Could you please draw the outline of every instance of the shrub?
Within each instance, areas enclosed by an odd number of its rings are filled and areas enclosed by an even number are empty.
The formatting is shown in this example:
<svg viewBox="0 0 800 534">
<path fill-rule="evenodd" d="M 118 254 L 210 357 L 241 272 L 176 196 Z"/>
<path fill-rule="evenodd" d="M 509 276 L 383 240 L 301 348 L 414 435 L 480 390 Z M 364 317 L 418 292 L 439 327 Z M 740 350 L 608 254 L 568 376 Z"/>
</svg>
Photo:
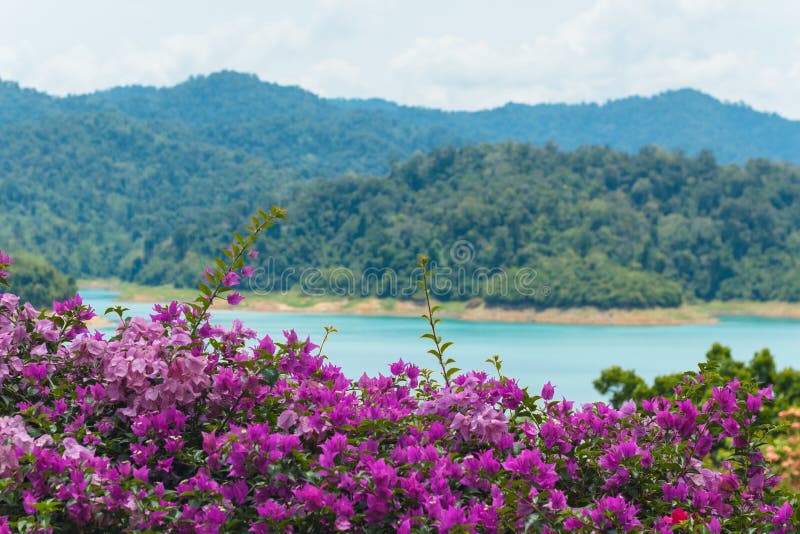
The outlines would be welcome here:
<svg viewBox="0 0 800 534">
<path fill-rule="evenodd" d="M 774 463 L 782 476 L 781 484 L 794 492 L 800 491 L 800 408 L 792 407 L 778 413 L 779 420 L 783 425 L 785 432 L 778 436 L 774 441 L 766 447 L 765 456 L 769 461 Z"/>
<path fill-rule="evenodd" d="M 760 405 L 771 398 L 771 389 L 722 379 L 713 365 L 702 365 L 700 373 L 685 376 L 673 399 L 659 397 L 614 408 L 601 402 L 575 407 L 571 401 L 555 399 L 549 382 L 534 396 L 503 374 L 499 359 L 493 358 L 499 376 L 455 370 L 436 329 L 435 307 L 426 314 L 442 377 L 401 360 L 391 365 L 388 374 L 351 380 L 321 354 L 323 349 L 287 330 L 280 341 L 258 335 L 236 320 L 229 329 L 213 325 L 207 312 L 213 299 L 226 294 L 230 303 L 241 300 L 234 288 L 249 271 L 244 259 L 255 236 L 284 215 L 277 210 L 257 216 L 247 238 L 238 237 L 223 260 L 208 270 L 197 301 L 156 306 L 150 318 L 124 318 L 124 309 L 115 309 L 121 320 L 113 337 L 88 332 L 84 323 L 95 313 L 76 296 L 44 314 L 10 294 L 0 295 L 0 531 L 169 531 L 173 532 L 383 530 L 456 532 L 528 530 L 538 532 L 658 531 L 662 532 L 795 531 L 793 504 L 778 489 L 758 446 L 770 428 L 759 416 Z M 714 447 L 728 452 L 709 468 L 708 455 Z"/>
<path fill-rule="evenodd" d="M 54 300 L 63 300 L 75 294 L 77 287 L 74 279 L 58 271 L 43 258 L 30 254 L 15 254 L 14 261 L 8 280 L 11 287 L 11 291 L 35 306 L 41 307 L 50 306 Z"/>
</svg>

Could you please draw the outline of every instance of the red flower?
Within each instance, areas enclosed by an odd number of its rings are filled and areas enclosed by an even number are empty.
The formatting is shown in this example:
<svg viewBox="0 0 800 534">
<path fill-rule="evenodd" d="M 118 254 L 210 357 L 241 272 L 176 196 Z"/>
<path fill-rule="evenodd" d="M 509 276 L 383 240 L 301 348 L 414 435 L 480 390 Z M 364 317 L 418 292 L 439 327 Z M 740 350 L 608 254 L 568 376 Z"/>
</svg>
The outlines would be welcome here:
<svg viewBox="0 0 800 534">
<path fill-rule="evenodd" d="M 674 525 L 681 523 L 689 518 L 689 514 L 680 507 L 674 510 L 670 516 L 665 516 L 664 520 L 667 524 Z"/>
</svg>

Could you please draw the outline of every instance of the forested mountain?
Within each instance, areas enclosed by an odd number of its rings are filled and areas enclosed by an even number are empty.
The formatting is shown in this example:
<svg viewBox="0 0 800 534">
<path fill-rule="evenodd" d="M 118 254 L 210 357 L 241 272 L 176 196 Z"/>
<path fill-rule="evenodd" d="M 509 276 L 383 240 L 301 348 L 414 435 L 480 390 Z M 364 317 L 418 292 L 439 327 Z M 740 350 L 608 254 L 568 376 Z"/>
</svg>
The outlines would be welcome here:
<svg viewBox="0 0 800 534">
<path fill-rule="evenodd" d="M 635 307 L 678 304 L 683 299 L 713 299 L 800 300 L 800 167 L 754 159 L 742 167 L 732 164 L 720 167 L 708 151 L 692 157 L 648 147 L 633 155 L 594 146 L 564 153 L 551 146 L 537 148 L 524 144 L 505 144 L 436 149 L 428 155 L 416 155 L 383 178 L 350 178 L 322 182 L 302 190 L 288 206 L 297 223 L 283 226 L 279 240 L 266 251 L 275 250 L 279 267 L 310 265 L 326 267 L 336 287 L 337 275 L 330 268 L 341 265 L 358 273 L 386 266 L 396 270 L 408 281 L 416 252 L 425 252 L 450 275 L 443 298 L 470 298 L 475 292 L 460 293 L 459 271 L 469 280 L 479 279 L 484 269 L 503 268 L 510 282 L 521 268 L 537 274 L 529 293 L 492 294 L 482 285 L 477 294 L 494 303 L 551 306 Z"/>
<path fill-rule="evenodd" d="M 280 197 L 293 220 L 278 226 L 262 246 L 261 265 L 268 269 L 257 281 L 266 288 L 302 284 L 307 290 L 333 289 L 344 284 L 356 294 L 398 295 L 411 287 L 417 252 L 429 253 L 441 274 L 437 294 L 442 299 L 483 298 L 491 303 L 507 305 L 628 307 L 673 306 L 687 299 L 800 300 L 800 167 L 763 160 L 719 166 L 708 151 L 693 157 L 649 147 L 634 155 L 599 147 L 586 147 L 570 152 L 515 143 L 440 148 L 397 165 L 385 177 L 345 177 L 307 181 L 274 172 L 266 162 L 214 147 L 186 145 L 156 136 L 121 115 L 82 116 L 65 126 L 32 131 L 31 140 L 50 135 L 48 152 L 36 151 L 37 142 L 26 143 L 21 130 L 15 138 L 0 139 L 2 161 L 25 161 L 26 179 L 6 187 L 0 205 L 7 223 L 0 228 L 0 239 L 7 249 L 41 250 L 72 274 L 87 276 L 117 276 L 143 283 L 192 283 L 207 260 L 251 211 Z M 373 276 L 388 268 L 397 274 L 396 285 L 379 288 Z M 88 169 L 83 179 L 64 180 L 54 169 Z M 128 153 L 115 145 L 133 146 L 130 136 L 149 139 Z M 506 290 L 497 290 L 495 274 L 505 276 Z M 318 275 L 302 278 L 303 268 L 320 268 Z M 342 279 L 338 266 L 348 268 L 354 279 Z M 79 152 L 66 139 L 82 140 Z M 514 290 L 521 275 L 525 291 Z"/>
<path fill-rule="evenodd" d="M 274 204 L 288 206 L 293 223 L 282 228 L 268 253 L 283 267 L 391 268 L 409 276 L 417 251 L 429 251 L 441 267 L 448 267 L 449 249 L 457 240 L 467 240 L 477 254 L 471 266 L 537 273 L 535 294 L 488 294 L 485 279 L 477 292 L 445 290 L 443 298 L 467 298 L 474 293 L 503 304 L 630 306 L 673 305 L 686 298 L 745 298 L 798 300 L 798 167 L 760 159 L 738 166 L 717 164 L 708 147 L 723 164 L 756 156 L 800 162 L 800 123 L 724 103 L 692 90 L 680 90 L 649 98 L 630 98 L 601 105 L 516 105 L 470 113 L 404 107 L 381 100 L 322 99 L 302 89 L 261 82 L 253 76 L 225 71 L 168 88 L 126 87 L 60 99 L 6 82 L 0 84 L 0 246 L 11 251 L 32 251 L 72 276 L 118 276 L 143 283 L 191 283 L 206 261 L 252 210 Z M 543 149 L 524 144 L 476 145 L 511 139 L 546 145 Z M 653 144 L 684 149 L 677 152 L 639 146 Z M 593 143 L 622 149 L 582 147 Z"/>
<path fill-rule="evenodd" d="M 194 269 L 202 267 L 203 258 L 191 263 L 194 257 L 184 233 L 185 225 L 202 220 L 204 237 L 229 236 L 242 220 L 242 215 L 272 202 L 294 179 L 290 170 L 277 171 L 267 162 L 244 153 L 185 139 L 178 134 L 155 131 L 146 124 L 119 113 L 96 113 L 47 117 L 33 124 L 17 124 L 0 129 L 0 247 L 10 251 L 30 251 L 45 256 L 61 269 L 75 276 L 118 276 L 134 278 L 149 260 L 153 246 L 168 239 L 174 249 L 166 260 L 178 257 Z M 180 284 L 194 280 L 194 272 L 189 273 L 183 266 L 171 272 Z"/>
<path fill-rule="evenodd" d="M 230 71 L 194 78 L 170 88 L 122 87 L 90 94 L 56 98 L 8 83 L 0 83 L 0 127 L 18 122 L 31 123 L 48 116 L 116 112 L 146 123 L 156 132 L 176 132 L 201 142 L 247 152 L 281 167 L 292 167 L 307 176 L 334 176 L 350 171 L 359 174 L 382 174 L 388 170 L 390 160 L 403 160 L 417 150 L 425 151 L 438 146 L 514 140 L 540 144 L 552 141 L 567 150 L 584 145 L 598 145 L 633 152 L 646 145 L 657 145 L 694 154 L 704 149 L 712 150 L 720 162 L 741 162 L 754 157 L 800 162 L 800 122 L 753 110 L 743 105 L 722 103 L 707 95 L 690 89 L 667 92 L 650 98 L 632 97 L 603 104 L 548 104 L 536 105 L 508 104 L 500 108 L 476 112 L 451 112 L 402 106 L 382 100 L 324 99 L 302 89 L 263 82 L 254 76 Z"/>
</svg>

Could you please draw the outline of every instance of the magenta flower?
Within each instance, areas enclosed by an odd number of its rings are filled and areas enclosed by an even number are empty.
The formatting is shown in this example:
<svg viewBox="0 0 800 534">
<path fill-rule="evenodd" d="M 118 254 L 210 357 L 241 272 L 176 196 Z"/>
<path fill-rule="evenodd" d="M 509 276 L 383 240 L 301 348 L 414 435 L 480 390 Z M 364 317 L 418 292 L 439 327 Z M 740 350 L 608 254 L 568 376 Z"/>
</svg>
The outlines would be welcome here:
<svg viewBox="0 0 800 534">
<path fill-rule="evenodd" d="M 196 309 L 176 302 L 154 308 L 153 316 L 123 322 L 112 337 L 80 331 L 84 305 L 77 299 L 59 304 L 56 313 L 38 312 L 5 293 L 0 298 L 0 382 L 9 415 L 0 418 L 0 473 L 9 519 L 0 517 L 0 534 L 24 519 L 35 530 L 58 529 L 114 530 L 121 524 L 132 530 L 221 531 L 233 524 L 254 533 L 299 530 L 312 523 L 319 531 L 400 531 L 523 530 L 535 514 L 535 531 L 670 532 L 676 524 L 720 533 L 732 518 L 745 520 L 757 531 L 796 532 L 792 508 L 775 488 L 778 481 L 755 440 L 761 436 L 750 424 L 772 392 L 768 387 L 752 395 L 752 382 L 716 384 L 707 403 L 696 404 L 702 377 L 687 376 L 672 395 L 623 404 L 620 410 L 601 402 L 578 406 L 567 400 L 552 402 L 555 387 L 548 380 L 536 401 L 511 378 L 492 378 L 485 372 L 459 372 L 443 387 L 427 379 L 430 373 L 402 360 L 389 364 L 384 374 L 350 380 L 329 360 L 318 355 L 314 344 L 288 329 L 278 344 L 235 321 L 222 328 L 207 315 L 194 320 Z M 46 510 L 52 500 L 62 503 L 55 515 Z"/>
<path fill-rule="evenodd" d="M 550 501 L 549 505 L 551 509 L 556 511 L 564 509 L 567 507 L 567 503 L 565 495 L 563 491 L 559 490 L 553 490 L 551 493 Z"/>
<path fill-rule="evenodd" d="M 276 347 L 272 339 L 269 335 L 267 335 L 259 341 L 258 345 L 258 349 L 266 352 L 267 354 L 274 355 L 276 350 Z"/>
<path fill-rule="evenodd" d="M 23 508 L 26 514 L 32 515 L 36 513 L 38 509 L 34 506 L 38 503 L 38 501 L 30 490 L 25 490 L 23 493 Z"/>
<path fill-rule="evenodd" d="M 727 418 L 722 421 L 722 426 L 727 436 L 734 437 L 739 433 L 740 426 L 736 420 L 732 418 Z"/>
<path fill-rule="evenodd" d="M 167 473 L 171 472 L 174 459 L 174 457 L 169 457 L 169 458 L 158 460 L 156 467 L 157 470 L 162 471 Z"/>
<path fill-rule="evenodd" d="M 295 411 L 291 410 L 285 410 L 279 416 L 276 425 L 283 430 L 287 431 L 297 423 L 298 417 Z"/>
<path fill-rule="evenodd" d="M 324 504 L 324 492 L 318 487 L 308 483 L 307 482 L 304 486 L 293 491 L 299 502 L 303 503 L 306 508 L 310 510 L 319 510 Z"/>
<path fill-rule="evenodd" d="M 790 525 L 792 520 L 793 513 L 793 509 L 789 502 L 785 502 L 777 511 L 773 519 L 773 524 L 777 526 L 786 525 Z"/>
<path fill-rule="evenodd" d="M 404 373 L 405 367 L 405 362 L 401 359 L 396 362 L 390 365 L 390 371 L 393 376 L 398 376 Z"/>
<path fill-rule="evenodd" d="M 663 496 L 664 500 L 668 502 L 675 500 L 680 501 L 684 501 L 688 497 L 689 489 L 685 482 L 681 480 L 674 484 L 665 484 L 662 486 Z"/>
<path fill-rule="evenodd" d="M 247 483 L 243 480 L 239 480 L 230 484 L 222 486 L 221 489 L 222 496 L 227 499 L 238 505 L 242 505 L 246 503 L 249 490 Z"/>
<path fill-rule="evenodd" d="M 736 395 L 729 387 L 719 388 L 715 386 L 712 389 L 712 397 L 718 404 L 721 411 L 726 414 L 729 415 L 736 411 L 737 407 L 736 402 Z"/>
<path fill-rule="evenodd" d="M 548 381 L 543 385 L 541 392 L 541 396 L 544 400 L 549 401 L 553 399 L 554 394 L 555 390 L 550 381 Z"/>
<path fill-rule="evenodd" d="M 752 412 L 760 412 L 762 405 L 761 397 L 756 395 L 748 394 L 746 405 L 747 409 Z"/>
<path fill-rule="evenodd" d="M 223 277 L 221 282 L 223 286 L 229 287 L 233 287 L 239 285 L 240 281 L 240 276 L 235 272 L 229 270 Z"/>
<path fill-rule="evenodd" d="M 234 293 L 229 294 L 226 299 L 229 305 L 234 306 L 238 305 L 240 303 L 244 300 L 243 296 L 237 292 L 232 292 Z"/>
<path fill-rule="evenodd" d="M 23 377 L 37 381 L 42 381 L 46 379 L 47 375 L 47 367 L 45 363 L 39 364 L 35 364 L 31 363 L 23 366 L 21 373 Z"/>
</svg>

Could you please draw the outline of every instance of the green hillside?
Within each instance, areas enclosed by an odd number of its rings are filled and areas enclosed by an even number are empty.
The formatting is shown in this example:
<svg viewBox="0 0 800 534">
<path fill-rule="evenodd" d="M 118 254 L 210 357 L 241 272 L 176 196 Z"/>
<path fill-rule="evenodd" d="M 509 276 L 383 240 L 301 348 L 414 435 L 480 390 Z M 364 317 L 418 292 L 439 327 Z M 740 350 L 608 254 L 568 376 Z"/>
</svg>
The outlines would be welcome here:
<svg viewBox="0 0 800 534">
<path fill-rule="evenodd" d="M 18 295 L 23 302 L 29 302 L 39 308 L 44 307 L 51 308 L 53 301 L 61 301 L 73 297 L 77 290 L 74 278 L 64 275 L 46 262 L 43 258 L 28 253 L 14 252 L 12 256 L 13 264 L 8 268 L 9 276 L 8 280 L 9 288 L 0 287 L 0 293 L 8 291 Z"/>
<path fill-rule="evenodd" d="M 15 203 L 37 209 L 36 218 L 58 226 L 71 216 L 80 222 L 70 234 L 52 233 L 47 226 L 26 225 L 33 213 L 15 212 L 16 221 L 3 240 L 14 242 L 15 231 L 27 236 L 24 245 L 39 244 L 59 261 L 86 276 L 116 275 L 145 284 L 191 284 L 226 230 L 243 222 L 244 215 L 258 202 L 266 203 L 283 189 L 291 192 L 282 197 L 292 220 L 276 228 L 261 250 L 260 262 L 266 271 L 256 279 L 261 288 L 299 287 L 310 292 L 347 292 L 352 295 L 411 296 L 417 252 L 429 253 L 439 273 L 436 293 L 441 300 L 479 298 L 500 305 L 629 307 L 674 306 L 686 300 L 742 299 L 799 301 L 800 291 L 800 167 L 754 159 L 745 166 L 717 165 L 709 152 L 692 157 L 648 147 L 635 155 L 594 147 L 568 152 L 513 143 L 438 149 L 398 165 L 385 177 L 345 177 L 279 186 L 254 174 L 234 189 L 203 190 L 188 178 L 197 174 L 188 155 L 167 144 L 164 158 L 187 158 L 188 173 L 179 180 L 155 180 L 160 159 L 154 158 L 149 175 L 146 160 L 131 168 L 127 183 L 88 188 L 106 193 L 83 199 L 79 183 L 61 190 L 57 181 Z M 55 197 L 62 199 L 48 206 L 35 195 Z M 150 224 L 161 232 L 141 233 Z M 135 221 L 127 226 L 114 222 L 119 219 Z M 383 280 L 387 268 L 395 278 Z"/>
<path fill-rule="evenodd" d="M 180 133 L 157 131 L 118 112 L 46 118 L 32 125 L 20 124 L 0 129 L 0 214 L 0 246 L 9 250 L 30 250 L 45 257 L 73 276 L 119 276 L 154 283 L 163 280 L 148 278 L 146 268 L 156 243 L 170 242 L 171 254 L 158 260 L 169 262 L 170 269 L 159 272 L 160 277 L 169 276 L 179 283 L 189 283 L 204 263 L 190 250 L 186 227 L 200 223 L 204 229 L 200 236 L 214 247 L 240 223 L 242 215 L 269 203 L 293 180 L 291 170 L 279 171 L 263 160 L 243 153 L 182 138 Z"/>
<path fill-rule="evenodd" d="M 388 170 L 388 161 L 407 158 L 416 150 L 426 151 L 438 146 L 513 140 L 541 144 L 552 141 L 567 150 L 584 145 L 600 145 L 631 152 L 650 144 L 695 154 L 704 149 L 712 150 L 721 162 L 741 162 L 756 157 L 800 162 L 800 122 L 787 120 L 774 114 L 761 113 L 741 104 L 723 103 L 692 89 L 673 90 L 649 98 L 631 97 L 602 104 L 547 104 L 537 105 L 509 104 L 497 109 L 475 112 L 452 112 L 402 106 L 382 100 L 323 99 L 303 89 L 264 82 L 252 75 L 226 71 L 192 78 L 177 86 L 164 88 L 134 86 L 116 88 L 91 94 L 56 98 L 8 83 L 0 84 L 0 125 L 36 122 L 44 117 L 88 113 L 117 112 L 147 123 L 157 131 L 181 128 L 196 140 L 245 151 L 281 166 L 299 169 L 308 176 L 334 176 L 348 171 L 378 175 Z"/>
<path fill-rule="evenodd" d="M 310 265 L 322 267 L 344 266 L 357 272 L 391 266 L 408 280 L 416 252 L 429 252 L 436 264 L 452 271 L 452 290 L 442 291 L 443 298 L 468 298 L 475 293 L 460 294 L 455 276 L 463 269 L 468 279 L 480 278 L 481 269 L 501 268 L 513 274 L 519 268 L 537 272 L 532 294 L 480 295 L 493 303 L 547 306 L 639 307 L 678 304 L 682 298 L 704 299 L 800 300 L 800 167 L 755 159 L 744 166 L 718 166 L 708 152 L 693 158 L 648 147 L 635 156 L 600 148 L 584 148 L 573 152 L 508 143 L 497 145 L 439 149 L 395 167 L 387 177 L 339 179 L 304 188 L 288 206 L 296 223 L 285 226 L 275 249 L 285 266 Z M 470 258 L 465 262 L 453 248 L 461 244 Z"/>
<path fill-rule="evenodd" d="M 673 91 L 650 98 L 633 97 L 600 105 L 508 105 L 498 109 L 468 113 L 404 107 L 387 101 L 323 99 L 301 89 L 262 82 L 253 76 L 224 71 L 167 88 L 127 87 L 58 99 L 5 81 L 0 90 L 0 247 L 37 253 L 73 277 L 117 277 L 146 284 L 191 284 L 207 260 L 252 210 L 274 204 L 286 205 L 294 222 L 278 230 L 268 255 L 274 259 L 272 278 L 290 267 L 324 269 L 311 285 L 327 286 L 331 269 L 342 266 L 359 273 L 390 268 L 406 281 L 419 251 L 429 252 L 445 272 L 440 298 L 465 299 L 478 295 L 490 302 L 507 305 L 628 307 L 671 306 L 688 299 L 799 300 L 798 169 L 776 160 L 800 161 L 800 123 L 738 105 L 725 104 L 692 90 Z M 509 280 L 526 278 L 525 292 L 498 291 L 492 269 L 502 269 Z M 450 265 L 452 247 L 466 241 L 471 263 Z M 470 288 L 445 283 L 447 276 L 472 276 Z M 371 294 L 385 289 L 359 286 L 351 289 Z M 675 153 L 641 145 L 683 148 Z"/>
</svg>

